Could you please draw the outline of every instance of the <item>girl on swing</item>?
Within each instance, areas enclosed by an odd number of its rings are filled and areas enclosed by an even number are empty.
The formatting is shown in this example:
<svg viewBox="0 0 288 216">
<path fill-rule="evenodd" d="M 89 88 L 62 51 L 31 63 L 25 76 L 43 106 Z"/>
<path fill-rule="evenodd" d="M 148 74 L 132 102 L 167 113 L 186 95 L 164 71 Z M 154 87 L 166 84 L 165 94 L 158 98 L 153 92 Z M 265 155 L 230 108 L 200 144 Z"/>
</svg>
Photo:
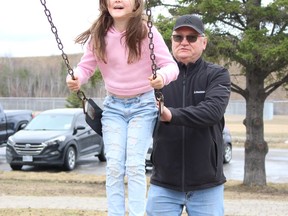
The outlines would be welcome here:
<svg viewBox="0 0 288 216">
<path fill-rule="evenodd" d="M 143 16 L 144 4 L 143 0 L 99 0 L 100 16 L 88 30 L 79 35 L 76 39 L 76 43 L 85 44 L 84 53 L 75 70 L 75 80 L 71 80 L 71 76 L 67 76 L 67 85 L 70 90 L 75 91 L 79 90 L 81 85 L 87 82 L 97 68 L 101 71 L 107 93 L 103 103 L 102 124 L 102 130 L 107 162 L 106 173 L 106 191 L 108 203 L 108 216 L 125 216 L 125 192 L 124 177 L 127 175 L 129 216 L 141 216 L 145 215 L 146 191 L 145 157 L 152 140 L 152 134 L 157 116 L 157 110 L 154 89 L 160 89 L 178 77 L 179 69 L 160 34 L 154 26 L 152 28 L 154 48 L 154 52 L 159 70 L 157 70 L 157 77 L 153 79 L 151 67 L 148 32 L 148 28 Z"/>
</svg>

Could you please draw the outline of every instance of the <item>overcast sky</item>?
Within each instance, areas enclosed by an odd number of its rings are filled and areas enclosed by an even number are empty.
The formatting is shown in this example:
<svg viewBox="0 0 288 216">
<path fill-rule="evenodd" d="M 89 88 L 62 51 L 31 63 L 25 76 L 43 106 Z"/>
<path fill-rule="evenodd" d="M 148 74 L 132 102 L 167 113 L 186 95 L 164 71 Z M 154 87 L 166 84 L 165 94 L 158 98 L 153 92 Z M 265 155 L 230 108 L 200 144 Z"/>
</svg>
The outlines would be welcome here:
<svg viewBox="0 0 288 216">
<path fill-rule="evenodd" d="M 43 56 L 58 55 L 62 53 L 58 48 L 55 37 L 51 31 L 51 27 L 44 12 L 44 8 L 40 0 L 0 0 L 0 57 L 16 57 Z M 98 16 L 98 0 L 46 0 L 46 7 L 51 11 L 52 20 L 58 31 L 58 34 L 64 47 L 64 52 L 68 54 L 79 53 L 83 51 L 81 45 L 74 43 L 75 37 L 90 27 L 93 22 Z M 173 2 L 176 0 L 164 0 L 164 2 Z M 157 17 L 153 10 L 153 17 Z M 272 0 L 264 0 L 264 2 L 269 2 Z M 163 7 L 159 12 L 163 13 Z"/>
<path fill-rule="evenodd" d="M 36 56 L 43 56 L 58 55 L 62 53 L 58 48 L 55 37 L 51 31 L 51 27 L 44 12 L 44 8 L 40 0 L 0 0 L 0 57 L 13 57 Z M 98 0 L 46 0 L 46 7 L 51 11 L 52 20 L 58 31 L 59 38 L 63 44 L 65 53 L 70 54 L 82 52 L 81 45 L 73 43 L 76 36 L 86 30 L 98 16 Z"/>
<path fill-rule="evenodd" d="M 0 57 L 17 57 L 42 56 L 59 55 L 61 52 L 58 47 L 55 37 L 51 31 L 51 27 L 44 12 L 44 8 L 40 0 L 0 0 Z M 58 31 L 58 35 L 64 47 L 64 52 L 67 54 L 80 53 L 82 49 L 81 45 L 74 43 L 75 37 L 90 27 L 93 22 L 97 19 L 99 13 L 98 8 L 98 4 L 99 0 L 46 0 L 46 7 L 51 11 L 52 20 Z"/>
</svg>

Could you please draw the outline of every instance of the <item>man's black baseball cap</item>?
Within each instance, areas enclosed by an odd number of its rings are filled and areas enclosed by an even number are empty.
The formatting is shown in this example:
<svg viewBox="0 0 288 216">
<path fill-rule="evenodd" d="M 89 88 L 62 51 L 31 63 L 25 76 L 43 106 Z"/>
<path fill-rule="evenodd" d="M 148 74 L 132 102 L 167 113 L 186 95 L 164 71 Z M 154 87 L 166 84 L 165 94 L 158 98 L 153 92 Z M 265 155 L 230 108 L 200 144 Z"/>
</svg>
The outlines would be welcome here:
<svg viewBox="0 0 288 216">
<path fill-rule="evenodd" d="M 202 21 L 198 16 L 194 15 L 184 15 L 178 18 L 177 19 L 175 25 L 173 29 L 173 31 L 176 30 L 181 27 L 188 27 L 192 28 L 196 31 L 201 35 L 205 34 L 204 33 L 204 26 Z"/>
</svg>

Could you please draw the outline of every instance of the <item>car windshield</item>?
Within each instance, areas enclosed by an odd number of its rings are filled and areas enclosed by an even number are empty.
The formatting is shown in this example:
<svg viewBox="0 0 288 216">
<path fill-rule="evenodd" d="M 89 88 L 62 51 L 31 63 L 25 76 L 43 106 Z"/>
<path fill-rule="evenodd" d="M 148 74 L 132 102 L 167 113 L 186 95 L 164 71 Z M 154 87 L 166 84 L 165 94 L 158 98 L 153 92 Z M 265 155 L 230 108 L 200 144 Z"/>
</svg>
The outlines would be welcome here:
<svg viewBox="0 0 288 216">
<path fill-rule="evenodd" d="M 57 114 L 40 114 L 30 121 L 30 123 L 26 126 L 25 130 L 69 130 L 71 127 L 73 119 L 73 115 Z"/>
</svg>

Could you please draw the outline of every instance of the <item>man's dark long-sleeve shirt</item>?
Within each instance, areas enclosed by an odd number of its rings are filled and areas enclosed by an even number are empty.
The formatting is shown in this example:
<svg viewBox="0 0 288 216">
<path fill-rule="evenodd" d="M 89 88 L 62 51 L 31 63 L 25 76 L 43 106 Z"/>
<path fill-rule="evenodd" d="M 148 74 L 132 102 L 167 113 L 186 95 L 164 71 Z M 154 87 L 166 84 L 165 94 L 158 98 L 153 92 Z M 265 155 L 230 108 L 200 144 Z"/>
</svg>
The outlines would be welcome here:
<svg viewBox="0 0 288 216">
<path fill-rule="evenodd" d="M 158 131 L 154 137 L 153 150 L 151 159 L 154 166 L 151 178 L 151 183 L 156 185 L 175 190 L 187 192 L 194 190 L 208 188 L 222 184 L 226 181 L 223 171 L 223 142 L 222 133 L 224 126 L 224 115 L 230 96 L 230 79 L 229 72 L 224 67 L 206 62 L 201 58 L 194 64 L 185 65 L 178 62 L 180 73 L 177 80 L 164 87 L 162 92 L 164 96 L 165 106 L 169 108 L 172 114 L 171 122 L 167 123 L 161 122 Z"/>
</svg>

